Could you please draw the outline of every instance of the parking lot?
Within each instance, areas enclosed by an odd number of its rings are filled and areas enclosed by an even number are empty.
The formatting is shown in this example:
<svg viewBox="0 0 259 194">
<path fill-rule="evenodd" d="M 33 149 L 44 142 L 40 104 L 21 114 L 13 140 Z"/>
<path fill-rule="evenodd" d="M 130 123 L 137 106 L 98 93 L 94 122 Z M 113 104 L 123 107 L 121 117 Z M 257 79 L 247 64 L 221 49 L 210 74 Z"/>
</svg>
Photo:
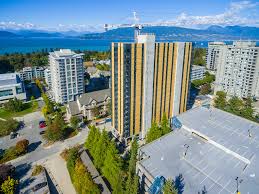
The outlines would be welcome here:
<svg viewBox="0 0 259 194">
<path fill-rule="evenodd" d="M 7 136 L 0 138 L 0 149 L 4 150 L 11 146 L 14 146 L 19 140 L 26 139 L 30 141 L 29 151 L 34 151 L 34 150 L 39 148 L 39 146 L 42 146 L 43 142 L 44 141 L 42 137 L 39 133 L 45 129 L 39 129 L 39 127 L 38 125 L 40 120 L 44 120 L 44 118 L 41 112 L 39 110 L 38 112 L 34 112 L 26 115 L 22 117 L 14 118 L 19 121 L 23 121 L 25 125 L 23 128 L 17 131 L 18 134 L 16 138 L 11 139 L 10 136 Z"/>
</svg>

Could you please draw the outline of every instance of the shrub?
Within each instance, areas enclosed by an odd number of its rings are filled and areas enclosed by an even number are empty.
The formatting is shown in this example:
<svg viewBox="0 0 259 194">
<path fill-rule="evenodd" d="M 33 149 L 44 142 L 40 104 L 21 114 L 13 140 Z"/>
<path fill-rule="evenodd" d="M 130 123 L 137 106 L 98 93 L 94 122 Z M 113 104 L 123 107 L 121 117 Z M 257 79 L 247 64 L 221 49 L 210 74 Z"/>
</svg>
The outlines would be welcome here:
<svg viewBox="0 0 259 194">
<path fill-rule="evenodd" d="M 32 172 L 31 176 L 36 176 L 40 174 L 40 173 L 44 171 L 44 167 L 40 165 L 35 165 Z"/>
<path fill-rule="evenodd" d="M 15 148 L 18 156 L 19 155 L 24 154 L 28 151 L 27 150 L 29 143 L 30 142 L 26 139 L 22 139 L 24 140 L 21 140 L 17 142 Z"/>
<path fill-rule="evenodd" d="M 0 120 L 0 137 L 8 135 L 12 132 L 15 132 L 19 126 L 19 122 L 13 119 L 9 119 L 5 121 Z"/>
</svg>

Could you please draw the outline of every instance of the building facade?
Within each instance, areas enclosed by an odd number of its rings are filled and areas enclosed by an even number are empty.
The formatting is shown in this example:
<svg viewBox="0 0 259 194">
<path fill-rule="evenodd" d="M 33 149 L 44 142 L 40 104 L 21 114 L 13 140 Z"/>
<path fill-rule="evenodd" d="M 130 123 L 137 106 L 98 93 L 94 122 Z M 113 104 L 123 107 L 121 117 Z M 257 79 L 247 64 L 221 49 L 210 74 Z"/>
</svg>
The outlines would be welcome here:
<svg viewBox="0 0 259 194">
<path fill-rule="evenodd" d="M 259 47 L 257 47 L 255 42 L 247 41 L 238 41 L 233 43 L 233 45 L 222 45 L 220 49 L 220 56 L 218 59 L 219 63 L 217 69 L 215 85 L 215 93 L 218 91 L 222 91 L 226 92 L 230 96 L 236 96 L 242 98 L 252 97 L 258 99 L 259 97 Z"/>
<path fill-rule="evenodd" d="M 203 66 L 192 65 L 191 72 L 191 81 L 196 80 L 200 80 L 204 78 L 205 72 L 205 67 Z"/>
<path fill-rule="evenodd" d="M 25 90 L 24 85 L 19 76 L 15 73 L 9 73 L 5 74 L 0 74 L 0 104 L 3 103 L 4 103 L 11 99 L 16 98 L 20 100 L 26 100 L 26 94 Z"/>
<path fill-rule="evenodd" d="M 20 77 L 22 81 L 31 81 L 35 79 L 44 79 L 45 77 L 44 72 L 44 68 L 42 67 L 24 67 L 21 71 L 17 72 L 17 73 Z"/>
<path fill-rule="evenodd" d="M 111 83 L 112 93 L 112 126 L 117 130 L 118 134 L 121 138 L 127 138 L 134 135 L 138 135 L 143 139 L 151 125 L 152 121 L 160 122 L 164 113 L 168 118 L 185 111 L 187 101 L 189 86 L 190 64 L 192 45 L 191 43 L 155 43 L 155 35 L 138 35 L 137 42 L 131 43 L 112 43 L 112 79 Z"/>
<path fill-rule="evenodd" d="M 223 42 L 210 42 L 208 45 L 208 47 L 206 57 L 206 63 L 207 69 L 214 71 L 216 71 L 218 63 L 219 63 L 219 59 L 221 54 L 220 50 L 221 46 L 223 46 L 226 44 Z"/>
<path fill-rule="evenodd" d="M 53 95 L 54 100 L 59 103 L 65 103 L 70 102 L 75 100 L 79 95 L 84 93 L 84 81 L 83 58 L 83 54 L 77 54 L 69 49 L 60 49 L 59 51 L 49 52 L 49 59 L 51 79 L 51 87 Z"/>
</svg>

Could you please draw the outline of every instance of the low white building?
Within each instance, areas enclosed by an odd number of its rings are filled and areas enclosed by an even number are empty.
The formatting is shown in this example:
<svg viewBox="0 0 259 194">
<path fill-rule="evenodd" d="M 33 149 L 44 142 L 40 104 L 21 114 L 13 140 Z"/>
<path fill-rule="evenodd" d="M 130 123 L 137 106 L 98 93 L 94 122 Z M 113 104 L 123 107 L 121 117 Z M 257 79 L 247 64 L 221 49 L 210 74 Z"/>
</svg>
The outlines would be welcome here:
<svg viewBox="0 0 259 194">
<path fill-rule="evenodd" d="M 16 98 L 20 100 L 26 100 L 26 94 L 25 90 L 24 85 L 19 76 L 15 73 L 9 73 L 5 74 L 0 74 L 0 104 L 3 103 L 7 102 L 10 99 Z"/>
<path fill-rule="evenodd" d="M 46 68 L 42 67 L 24 67 L 23 69 L 16 73 L 21 77 L 19 78 L 23 81 L 27 80 L 25 81 L 32 81 L 34 79 L 44 79 L 45 75 L 44 74 L 44 69 Z"/>
<path fill-rule="evenodd" d="M 204 78 L 205 72 L 205 67 L 203 66 L 192 65 L 191 76 L 191 81 L 195 80 L 199 80 Z"/>
<path fill-rule="evenodd" d="M 67 105 L 67 118 L 69 119 L 73 116 L 78 116 L 87 118 L 88 120 L 92 120 L 94 117 L 93 113 L 92 115 L 92 110 L 97 107 L 99 108 L 100 115 L 104 115 L 107 113 L 108 109 L 108 105 L 111 99 L 110 89 L 103 89 L 105 90 L 100 90 L 92 92 L 82 94 L 76 101 L 70 102 Z"/>
</svg>

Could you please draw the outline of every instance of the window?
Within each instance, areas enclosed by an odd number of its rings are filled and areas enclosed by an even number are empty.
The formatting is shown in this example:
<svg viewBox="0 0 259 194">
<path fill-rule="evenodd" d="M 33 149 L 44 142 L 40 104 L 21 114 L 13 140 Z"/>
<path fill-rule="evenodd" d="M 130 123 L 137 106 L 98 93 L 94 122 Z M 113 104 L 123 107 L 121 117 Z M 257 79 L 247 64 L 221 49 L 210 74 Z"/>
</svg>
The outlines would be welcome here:
<svg viewBox="0 0 259 194">
<path fill-rule="evenodd" d="M 23 90 L 21 86 L 17 86 L 16 89 L 16 93 L 19 94 L 23 93 Z"/>
<path fill-rule="evenodd" d="M 10 89 L 6 90 L 0 91 L 0 97 L 13 95 L 13 93 L 12 89 Z"/>
</svg>

